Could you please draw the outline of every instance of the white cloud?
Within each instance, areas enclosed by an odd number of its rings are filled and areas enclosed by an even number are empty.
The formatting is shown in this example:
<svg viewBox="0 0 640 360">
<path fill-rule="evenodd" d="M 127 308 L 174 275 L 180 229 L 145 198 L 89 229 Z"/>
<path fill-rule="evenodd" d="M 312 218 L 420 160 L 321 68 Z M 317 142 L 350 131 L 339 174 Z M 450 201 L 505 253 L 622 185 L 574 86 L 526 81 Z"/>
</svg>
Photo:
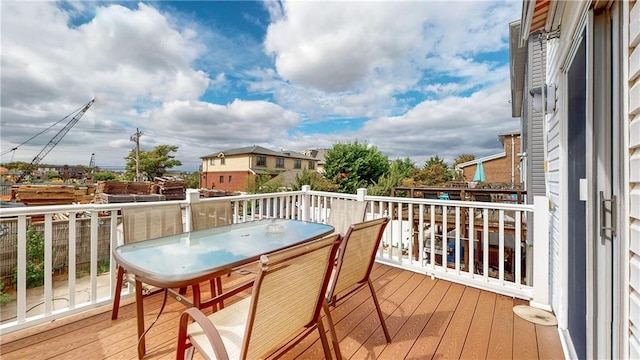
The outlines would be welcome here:
<svg viewBox="0 0 640 360">
<path fill-rule="evenodd" d="M 94 8 L 95 16 L 88 22 L 72 27 L 74 19 L 55 2 L 28 2 L 2 1 L 2 130 L 3 150 L 11 143 L 17 144 L 58 120 L 92 98 L 96 97 L 96 103 L 56 149 L 56 153 L 65 151 L 77 153 L 77 161 L 86 157 L 81 149 L 68 148 L 86 139 L 90 147 L 102 147 L 105 154 L 116 141 L 106 139 L 129 135 L 120 133 L 120 123 L 147 125 L 138 116 L 158 103 L 180 99 L 189 100 L 198 99 L 210 85 L 208 75 L 202 71 L 193 69 L 191 65 L 200 56 L 205 47 L 194 40 L 195 33 L 186 26 L 182 31 L 174 28 L 168 19 L 153 8 L 141 3 L 133 10 L 117 5 Z M 46 133 L 17 153 L 15 160 L 30 160 L 35 151 L 56 133 Z M 74 157 L 64 156 L 65 162 Z M 12 160 L 4 156 L 1 161 Z"/>
<path fill-rule="evenodd" d="M 161 2 L 158 8 L 142 3 L 117 4 L 84 2 L 29 2 L 9 0 L 0 3 L 2 18 L 1 129 L 3 151 L 22 142 L 94 97 L 97 102 L 44 162 L 77 164 L 87 163 L 91 153 L 95 151 L 97 164 L 124 164 L 123 159 L 134 146 L 129 139 L 137 127 L 145 133 L 141 140 L 147 150 L 158 144 L 179 145 L 178 157 L 190 171 L 197 169 L 199 157 L 216 150 L 255 144 L 272 148 L 301 149 L 331 146 L 334 142 L 357 140 L 374 144 L 392 158 L 410 156 L 420 162 L 436 154 L 447 159 L 466 151 L 481 156 L 499 151 L 498 133 L 517 128 L 517 120 L 510 118 L 507 58 L 497 60 L 492 56 L 507 49 L 508 23 L 520 15 L 518 2 L 463 1 L 459 2 L 410 1 L 350 2 L 263 2 L 271 22 L 261 45 L 259 38 L 245 34 L 224 35 L 217 26 L 186 12 L 180 13 Z M 15 153 L 3 156 L 0 161 L 29 161 L 54 134 L 47 133 Z M 331 124 L 337 130 L 330 134 L 312 134 L 304 129 L 308 124 Z M 246 14 L 257 27 L 269 21 Z M 210 7 L 214 3 L 193 3 Z"/>
</svg>

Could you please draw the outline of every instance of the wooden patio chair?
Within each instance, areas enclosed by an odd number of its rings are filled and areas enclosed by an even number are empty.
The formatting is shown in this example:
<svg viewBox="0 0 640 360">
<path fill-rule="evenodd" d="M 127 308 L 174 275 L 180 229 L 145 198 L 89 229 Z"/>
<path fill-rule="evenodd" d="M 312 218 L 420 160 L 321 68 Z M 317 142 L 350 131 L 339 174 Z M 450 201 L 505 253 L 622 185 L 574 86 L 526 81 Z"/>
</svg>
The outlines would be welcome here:
<svg viewBox="0 0 640 360">
<path fill-rule="evenodd" d="M 178 340 L 177 359 L 192 358 L 195 348 L 206 358 L 219 360 L 230 359 L 260 359 L 269 356 L 280 357 L 305 337 L 317 329 L 323 346 L 325 358 L 330 359 L 331 353 L 320 315 L 325 293 L 327 288 L 336 251 L 340 241 L 340 235 L 334 234 L 319 240 L 262 256 L 259 262 L 260 267 L 253 286 L 252 295 L 208 316 L 195 308 L 190 308 L 183 312 L 180 318 Z M 189 325 L 190 318 L 196 321 Z"/>
<path fill-rule="evenodd" d="M 378 248 L 384 231 L 390 219 L 385 217 L 351 225 L 343 239 L 338 250 L 335 265 L 326 295 L 326 301 L 323 305 L 328 321 L 332 340 L 337 359 L 342 359 L 338 341 L 330 311 L 329 306 L 335 306 L 338 301 L 364 286 L 368 286 L 378 315 L 382 326 L 387 343 L 392 342 L 372 283 L 370 279 L 370 275 Z"/>
<path fill-rule="evenodd" d="M 191 231 L 195 231 L 231 224 L 233 223 L 233 215 L 231 202 L 227 201 L 204 201 L 190 204 Z M 211 297 L 215 297 L 221 294 L 223 290 L 221 277 L 217 277 L 213 279 L 210 279 Z M 194 293 L 199 291 L 199 286 L 194 286 Z M 224 306 L 222 300 L 219 304 L 221 310 Z M 184 293 L 184 289 L 181 289 L 181 293 Z"/>
<path fill-rule="evenodd" d="M 231 202 L 227 201 L 202 201 L 190 204 L 191 212 L 191 230 L 193 231 L 216 227 L 233 223 L 233 216 Z"/>
<path fill-rule="evenodd" d="M 363 222 L 365 219 L 367 203 L 354 200 L 340 199 L 334 198 L 331 202 L 330 212 L 326 223 L 335 227 L 335 232 L 344 236 L 352 224 Z"/>
<path fill-rule="evenodd" d="M 131 208 L 123 208 L 122 213 L 123 225 L 123 243 L 127 244 L 159 237 L 183 233 L 182 210 L 179 204 L 160 204 L 154 203 L 153 205 Z M 122 287 L 125 277 L 125 269 L 118 265 L 117 278 L 112 311 L 112 320 L 117 319 L 120 302 Z M 135 279 L 127 277 L 127 281 L 132 282 Z"/>
</svg>

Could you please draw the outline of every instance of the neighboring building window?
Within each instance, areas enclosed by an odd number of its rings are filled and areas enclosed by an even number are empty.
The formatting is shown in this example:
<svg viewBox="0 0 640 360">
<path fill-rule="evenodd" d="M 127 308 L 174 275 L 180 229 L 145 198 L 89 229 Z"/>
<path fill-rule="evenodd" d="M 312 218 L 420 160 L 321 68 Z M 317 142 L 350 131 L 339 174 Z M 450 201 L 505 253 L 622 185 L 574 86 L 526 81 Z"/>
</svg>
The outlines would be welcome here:
<svg viewBox="0 0 640 360">
<path fill-rule="evenodd" d="M 294 169 L 301 169 L 301 160 L 294 160 Z"/>
<path fill-rule="evenodd" d="M 224 183 L 224 176 L 220 176 L 219 178 L 219 182 L 220 184 Z"/>
<path fill-rule="evenodd" d="M 277 159 L 276 157 L 276 168 L 284 168 L 284 158 L 282 158 L 278 157 Z"/>
<path fill-rule="evenodd" d="M 228 183 L 231 183 L 232 181 L 232 176 L 230 176 L 232 175 L 228 176 Z"/>
<path fill-rule="evenodd" d="M 308 169 L 313 170 L 315 167 L 315 162 L 313 161 L 309 161 L 308 168 Z"/>
<path fill-rule="evenodd" d="M 257 166 L 266 166 L 266 157 L 264 156 L 257 156 Z"/>
<path fill-rule="evenodd" d="M 221 165 L 225 165 L 225 158 L 223 157 L 221 158 L 220 159 L 220 163 Z"/>
<path fill-rule="evenodd" d="M 209 163 L 212 167 L 213 166 L 215 165 L 215 159 L 211 158 L 209 161 Z"/>
</svg>

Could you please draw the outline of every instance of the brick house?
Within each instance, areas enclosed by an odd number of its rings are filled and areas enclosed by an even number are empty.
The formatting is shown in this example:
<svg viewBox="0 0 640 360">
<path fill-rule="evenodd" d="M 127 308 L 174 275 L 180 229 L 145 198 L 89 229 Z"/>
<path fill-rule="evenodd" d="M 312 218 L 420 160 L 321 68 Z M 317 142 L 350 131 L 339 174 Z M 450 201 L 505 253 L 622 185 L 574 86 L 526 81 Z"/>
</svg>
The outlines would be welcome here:
<svg viewBox="0 0 640 360">
<path fill-rule="evenodd" d="M 502 144 L 504 148 L 503 152 L 470 161 L 456 165 L 456 171 L 462 171 L 465 181 L 472 182 L 478 163 L 482 162 L 485 175 L 485 183 L 493 183 L 510 184 L 516 186 L 521 186 L 520 155 L 519 157 L 521 136 L 519 131 L 503 133 L 499 135 L 499 140 Z"/>
<path fill-rule="evenodd" d="M 294 151 L 276 151 L 254 145 L 254 146 L 230 149 L 206 155 L 201 157 L 202 162 L 200 172 L 201 176 L 200 183 L 201 188 L 229 191 L 246 191 L 252 177 L 264 174 L 274 177 L 288 170 L 307 170 L 317 171 L 318 159 L 313 158 Z"/>
</svg>

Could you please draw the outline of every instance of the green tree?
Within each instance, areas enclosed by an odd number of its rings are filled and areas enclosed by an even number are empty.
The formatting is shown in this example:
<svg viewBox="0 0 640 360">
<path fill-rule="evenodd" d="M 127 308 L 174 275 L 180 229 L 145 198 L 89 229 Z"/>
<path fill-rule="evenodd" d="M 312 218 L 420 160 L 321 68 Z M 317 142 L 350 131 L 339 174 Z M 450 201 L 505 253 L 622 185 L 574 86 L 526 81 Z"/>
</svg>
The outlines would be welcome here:
<svg viewBox="0 0 640 360">
<path fill-rule="evenodd" d="M 358 188 L 365 188 L 370 185 L 375 183 L 379 178 L 389 170 L 389 160 L 376 147 L 355 141 L 352 143 L 338 143 L 328 150 L 325 157 L 325 177 L 339 186 L 337 191 L 344 193 L 355 193 Z"/>
<path fill-rule="evenodd" d="M 417 185 L 430 186 L 441 186 L 452 180 L 453 176 L 448 166 L 445 161 L 436 155 L 425 162 L 423 169 L 417 172 L 414 178 Z"/>
<path fill-rule="evenodd" d="M 110 171 L 104 170 L 106 171 L 99 171 L 93 174 L 92 179 L 95 181 L 107 181 L 116 180 L 118 176 L 114 173 Z"/>
<path fill-rule="evenodd" d="M 190 174 L 186 173 L 182 174 L 182 178 L 186 181 L 186 184 L 187 188 L 192 189 L 198 189 L 200 186 L 200 172 L 194 172 Z"/>
<path fill-rule="evenodd" d="M 388 173 L 382 175 L 378 180 L 378 181 L 368 187 L 368 194 L 375 196 L 390 196 L 392 188 L 403 185 L 403 181 L 411 177 L 416 170 L 415 164 L 408 158 L 403 159 L 397 159 L 392 162 Z"/>
<path fill-rule="evenodd" d="M 471 154 L 459 154 L 454 160 L 454 162 L 452 166 L 452 172 L 453 180 L 458 181 L 464 181 L 466 180 L 462 171 L 463 170 L 457 171 L 456 170 L 456 166 L 459 164 L 474 160 L 475 159 L 475 155 Z"/>
<path fill-rule="evenodd" d="M 292 190 L 296 191 L 301 190 L 303 185 L 309 185 L 311 188 L 311 190 L 321 191 L 332 192 L 336 191 L 337 185 L 330 182 L 319 174 L 319 173 L 305 169 L 300 174 L 296 175 L 295 183 L 292 186 Z"/>
<path fill-rule="evenodd" d="M 177 152 L 178 148 L 177 146 L 165 145 L 159 145 L 150 151 L 145 151 L 141 150 L 139 156 L 140 163 L 139 166 L 139 170 L 141 174 L 145 174 L 150 179 L 164 175 L 168 169 L 183 165 L 180 161 L 176 159 L 173 153 Z M 134 180 L 136 173 L 136 152 L 134 148 L 125 158 L 126 162 L 126 170 L 124 176 L 125 179 L 130 180 Z"/>
<path fill-rule="evenodd" d="M 454 160 L 454 162 L 452 166 L 455 168 L 455 166 L 461 163 L 462 163 L 474 160 L 475 159 L 475 155 L 471 154 L 459 154 Z"/>
<path fill-rule="evenodd" d="M 250 176 L 247 180 L 247 184 L 246 191 L 253 194 L 264 193 L 279 192 L 282 185 L 282 180 L 275 179 L 274 181 L 270 181 L 275 177 L 269 174 L 259 174 L 261 175 Z"/>
</svg>

